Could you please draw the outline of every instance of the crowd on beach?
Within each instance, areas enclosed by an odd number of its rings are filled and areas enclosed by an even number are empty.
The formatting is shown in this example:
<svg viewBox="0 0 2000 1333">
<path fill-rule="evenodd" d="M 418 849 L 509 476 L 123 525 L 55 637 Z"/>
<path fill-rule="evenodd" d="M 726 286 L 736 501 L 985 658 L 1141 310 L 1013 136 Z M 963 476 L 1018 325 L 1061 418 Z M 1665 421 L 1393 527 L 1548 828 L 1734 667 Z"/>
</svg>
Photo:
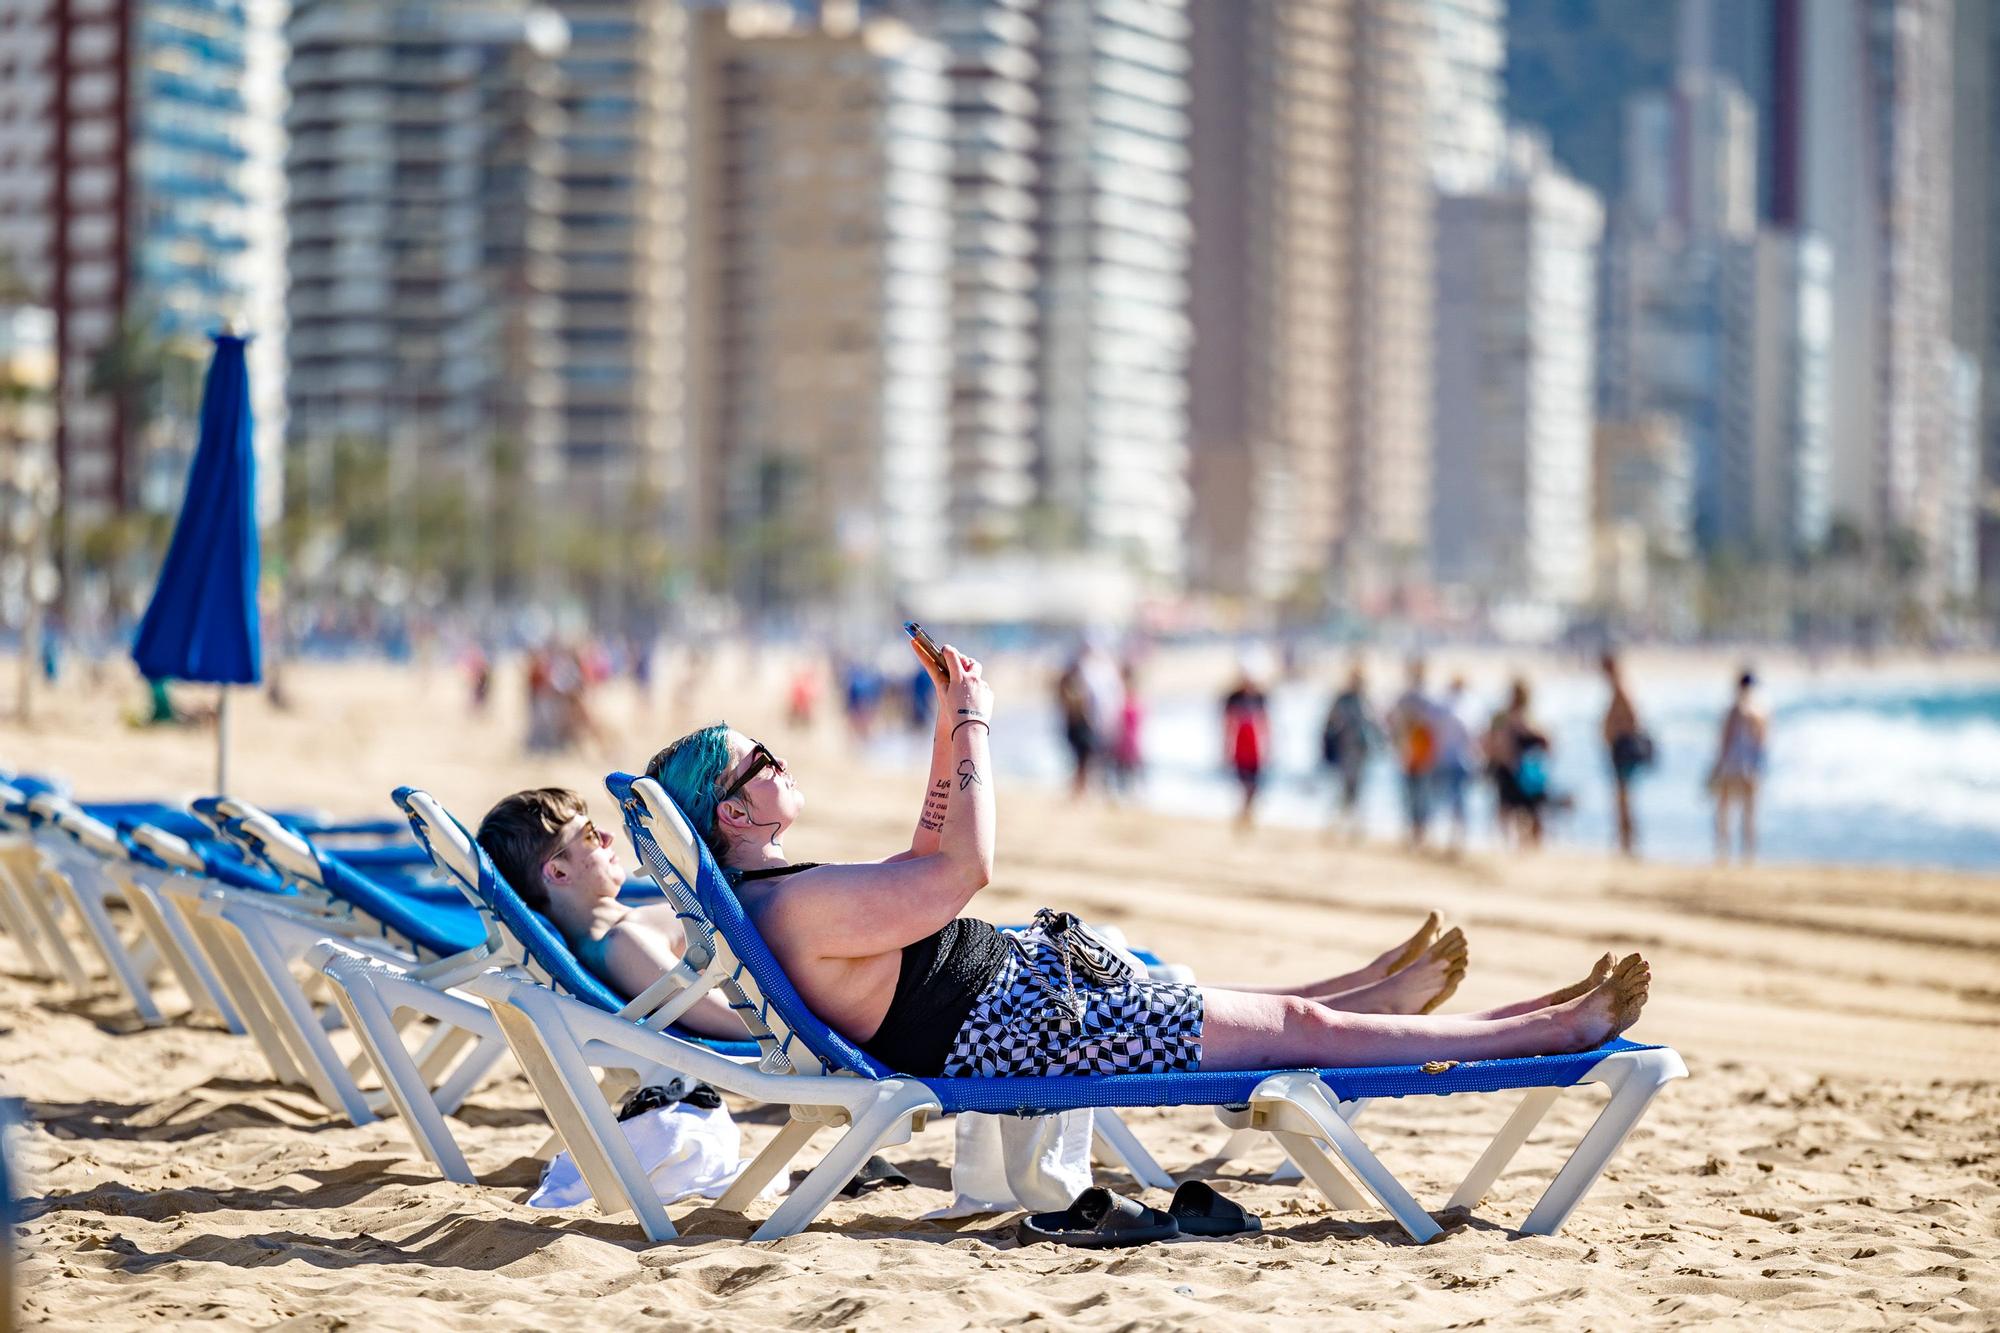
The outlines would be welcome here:
<svg viewBox="0 0 2000 1333">
<path fill-rule="evenodd" d="M 1397 784 L 1404 843 L 1412 849 L 1459 853 L 1468 845 L 1475 792 L 1486 786 L 1498 843 L 1513 850 L 1539 847 L 1553 822 L 1575 808 L 1575 797 L 1553 781 L 1554 738 L 1536 716 L 1532 681 L 1516 674 L 1498 699 L 1481 703 L 1462 673 L 1452 672 L 1437 688 L 1429 662 L 1420 654 L 1405 659 L 1399 688 L 1386 699 L 1372 691 L 1366 664 L 1357 656 L 1332 684 L 1316 743 L 1321 775 L 1330 792 L 1328 831 L 1354 841 L 1363 836 L 1362 797 L 1371 772 L 1385 762 Z M 1145 784 L 1148 706 L 1137 655 L 1118 656 L 1097 636 L 1083 636 L 1049 677 L 1054 713 L 1068 760 L 1071 795 L 1131 799 Z M 831 694 L 850 742 L 860 747 L 888 734 L 922 734 L 935 714 L 936 692 L 925 669 L 859 653 L 803 656 L 787 673 L 783 685 L 787 720 L 797 732 L 812 729 Z M 654 653 L 648 644 L 550 637 L 525 655 L 529 753 L 554 753 L 582 747 L 606 754 L 609 744 L 591 706 L 592 694 L 613 680 L 628 676 L 643 700 L 654 687 Z M 1764 769 L 1768 720 L 1757 698 L 1755 674 L 1745 667 L 1721 723 L 1706 786 L 1714 804 L 1716 858 L 1755 856 L 1757 795 Z M 1219 702 L 1219 767 L 1233 778 L 1240 795 L 1234 822 L 1250 829 L 1273 772 L 1271 681 L 1297 669 L 1255 649 L 1244 652 Z M 1656 745 L 1615 653 L 1598 661 L 1606 693 L 1599 731 L 1618 849 L 1631 857 L 1641 849 L 1633 792 L 1656 763 Z M 495 663 L 475 644 L 462 654 L 474 711 L 486 710 Z M 703 654 L 690 654 L 673 693 L 691 695 L 707 663 Z"/>
<path fill-rule="evenodd" d="M 1524 675 L 1512 677 L 1498 708 L 1482 709 L 1460 673 L 1435 690 L 1426 658 L 1414 654 L 1406 660 L 1401 688 L 1386 706 L 1371 695 L 1365 665 L 1357 658 L 1334 689 L 1321 726 L 1317 751 L 1333 794 L 1329 831 L 1356 841 L 1362 836 L 1361 797 L 1370 768 L 1379 757 L 1388 761 L 1398 782 L 1405 841 L 1410 848 L 1462 851 L 1468 841 L 1472 792 L 1481 781 L 1490 785 L 1497 834 L 1504 847 L 1533 848 L 1541 844 L 1552 819 L 1574 808 L 1574 797 L 1551 782 L 1554 740 L 1536 718 L 1532 682 Z M 1070 755 L 1072 794 L 1080 797 L 1096 786 L 1115 795 L 1131 792 L 1145 772 L 1145 707 L 1133 662 L 1118 663 L 1101 645 L 1085 640 L 1055 677 L 1054 693 L 1063 739 Z M 1756 796 L 1764 769 L 1768 720 L 1755 695 L 1756 677 L 1747 667 L 1738 674 L 1733 699 L 1722 720 L 1706 786 L 1715 804 L 1716 858 L 1754 857 Z M 1220 763 L 1240 788 L 1236 826 L 1252 828 L 1274 756 L 1267 658 L 1246 652 L 1220 703 Z M 1643 723 L 1616 654 L 1605 653 L 1598 663 L 1607 691 L 1600 729 L 1618 847 L 1628 857 L 1639 854 L 1639 831 L 1632 798 L 1635 786 L 1656 763 L 1656 741 Z"/>
</svg>

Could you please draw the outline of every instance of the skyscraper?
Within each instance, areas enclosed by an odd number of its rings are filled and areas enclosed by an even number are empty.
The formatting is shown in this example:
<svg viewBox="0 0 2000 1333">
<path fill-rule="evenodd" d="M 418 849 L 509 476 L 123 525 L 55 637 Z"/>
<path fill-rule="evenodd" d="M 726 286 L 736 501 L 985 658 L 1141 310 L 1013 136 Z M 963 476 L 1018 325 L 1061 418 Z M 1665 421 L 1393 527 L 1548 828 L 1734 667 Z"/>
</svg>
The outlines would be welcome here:
<svg viewBox="0 0 2000 1333">
<path fill-rule="evenodd" d="M 832 10 L 818 23 L 768 4 L 699 14 L 694 79 L 701 92 L 693 119 L 691 368 L 697 453 L 693 508 L 703 549 L 735 594 L 754 606 L 798 606 L 838 598 L 876 613 L 898 591 L 939 572 L 945 555 L 950 376 L 951 147 L 946 50 L 893 19 L 857 20 Z"/>
<path fill-rule="evenodd" d="M 1047 539 L 1116 558 L 1157 581 L 1176 586 L 1185 575 L 1188 509 L 1189 201 L 1188 119 L 1189 21 L 1183 0 L 1069 0 L 1040 8 L 1037 37 L 1036 252 L 1039 328 L 1037 404 L 1037 491 Z"/>
<path fill-rule="evenodd" d="M 58 456 L 72 547 L 78 529 L 131 506 L 170 507 L 191 444 L 187 432 L 156 416 L 145 431 L 146 395 L 133 379 L 145 345 L 160 342 L 185 365 L 198 366 L 207 357 L 206 335 L 227 320 L 269 316 L 284 279 L 271 242 L 270 219 L 277 215 L 276 137 L 251 124 L 255 99 L 272 88 L 271 5 L 220 5 L 187 0 L 0 0 L 0 245 L 37 300 L 55 311 L 59 357 Z M 259 328 L 260 393 L 275 388 L 284 339 L 283 328 Z M 192 413 L 193 403 L 168 401 L 169 409 Z"/>
<path fill-rule="evenodd" d="M 598 517 L 603 535 L 665 541 L 687 557 L 686 357 L 689 68 L 689 15 L 683 7 L 642 0 L 553 0 L 568 25 L 569 43 L 555 58 L 561 121 L 550 152 L 560 203 L 556 210 L 554 287 L 559 388 L 559 451 L 549 459 L 560 475 L 560 490 Z"/>
<path fill-rule="evenodd" d="M 1427 10 L 1378 0 L 1259 0 L 1241 5 L 1196 5 L 1194 19 L 1194 311 L 1198 352 L 1191 370 L 1196 505 L 1193 526 L 1198 576 L 1206 587 L 1268 599 L 1308 589 L 1371 603 L 1401 577 L 1423 572 L 1430 503 L 1431 181 L 1425 75 L 1431 35 Z"/>
<path fill-rule="evenodd" d="M 1506 0 L 1425 0 L 1430 16 L 1430 38 L 1424 63 L 1429 145 L 1427 153 L 1434 182 L 1443 192 L 1469 192 L 1490 184 L 1507 151 L 1504 94 Z"/>
<path fill-rule="evenodd" d="M 388 444 L 406 480 L 419 460 L 457 469 L 468 487 L 484 485 L 510 441 L 531 478 L 552 478 L 559 435 L 556 323 L 555 56 L 567 42 L 566 26 L 552 10 L 505 2 L 377 5 L 311 0 L 296 6 L 291 22 L 289 200 L 292 439 L 315 501 L 328 499 L 334 443 L 351 438 Z"/>
<path fill-rule="evenodd" d="M 1037 252 L 1037 4 L 1032 0 L 901 0 L 889 8 L 944 44 L 948 52 L 952 127 L 952 378 L 949 515 L 953 542 L 963 551 L 984 551 L 1023 543 L 1036 505 Z"/>
<path fill-rule="evenodd" d="M 1827 375 L 1832 334 L 1832 256 L 1829 246 L 1816 237 L 1766 229 L 1750 239 L 1725 245 L 1722 272 L 1723 341 L 1719 360 L 1721 405 L 1709 539 L 1714 546 L 1768 559 L 1789 560 L 1816 552 L 1827 538 L 1830 524 Z"/>
<path fill-rule="evenodd" d="M 1527 603 L 1563 609 L 1579 606 L 1592 592 L 1595 275 L 1604 208 L 1593 192 L 1556 168 L 1539 138 L 1517 132 L 1496 181 L 1483 192 L 1443 196 L 1438 204 L 1437 479 L 1430 529 L 1438 577 L 1471 588 L 1491 603 Z"/>
<path fill-rule="evenodd" d="M 1780 176 L 1772 191 L 1774 215 L 1825 237 L 1833 251 L 1830 438 L 1833 514 L 1882 539 L 1909 535 L 1924 551 L 1923 589 L 1934 600 L 1943 595 L 1943 551 L 1956 540 L 1944 530 L 1953 512 L 1943 489 L 1952 473 L 1951 236 L 1952 14 L 1948 0 L 1776 0 L 1774 96 L 1780 112 L 1773 158 Z"/>
</svg>

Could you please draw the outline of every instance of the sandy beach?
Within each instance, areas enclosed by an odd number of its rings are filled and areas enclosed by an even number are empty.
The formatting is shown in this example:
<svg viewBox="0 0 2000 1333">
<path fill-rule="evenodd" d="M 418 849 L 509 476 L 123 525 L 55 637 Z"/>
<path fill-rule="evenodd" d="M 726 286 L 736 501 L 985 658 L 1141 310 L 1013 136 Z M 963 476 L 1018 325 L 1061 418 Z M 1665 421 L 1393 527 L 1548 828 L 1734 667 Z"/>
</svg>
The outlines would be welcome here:
<svg viewBox="0 0 2000 1333">
<path fill-rule="evenodd" d="M 454 1126 L 481 1183 L 441 1183 L 393 1119 L 358 1128 L 329 1117 L 305 1091 L 273 1084 L 252 1043 L 201 1022 L 134 1031 L 107 982 L 84 999 L 23 976 L 18 953 L 0 936 L 0 1093 L 26 1098 L 36 1126 L 22 1139 L 28 1194 L 20 1304 L 28 1326 L 133 1328 L 198 1322 L 222 1328 L 767 1327 L 1608 1327 L 1739 1322 L 1759 1327 L 1995 1327 L 2000 1321 L 2000 1083 L 1985 1062 L 2000 1054 L 2000 877 L 1922 871 L 1633 865 L 1563 853 L 1446 861 L 1279 828 L 1244 840 L 1226 826 L 1002 788 L 998 876 L 974 910 L 1011 921 L 1044 904 L 1075 909 L 1215 981 L 1301 979 L 1360 964 L 1437 907 L 1470 935 L 1472 970 L 1453 1007 L 1501 1003 L 1572 980 L 1604 949 L 1644 949 L 1656 980 L 1636 1037 L 1673 1044 L 1688 1062 L 1559 1237 L 1513 1233 L 1602 1096 L 1572 1093 L 1476 1211 L 1437 1213 L 1445 1236 L 1418 1247 L 1381 1214 L 1336 1212 L 1312 1189 L 1267 1183 L 1276 1148 L 1221 1166 L 1211 1159 L 1227 1133 L 1206 1110 L 1133 1112 L 1127 1119 L 1170 1173 L 1207 1179 L 1264 1218 L 1264 1235 L 1227 1242 L 1189 1240 L 1103 1254 L 1015 1244 L 1015 1215 L 917 1222 L 949 1201 L 950 1121 L 890 1152 L 916 1183 L 833 1206 L 806 1234 L 751 1244 L 752 1219 L 679 1204 L 680 1240 L 650 1246 L 629 1218 L 525 1208 L 546 1126 L 510 1062 L 473 1096 Z M 287 672 L 290 712 L 246 693 L 237 706 L 231 786 L 256 801 L 385 816 L 394 785 L 426 786 L 469 823 L 498 795 L 524 785 L 573 784 L 607 812 L 601 776 L 718 713 L 787 755 L 811 803 L 787 850 L 796 860 L 880 856 L 908 837 L 921 777 L 862 768 L 846 749 L 831 708 L 808 735 L 784 725 L 781 666 L 722 658 L 672 707 L 608 686 L 599 702 L 610 752 L 524 758 L 517 679 L 501 675 L 493 714 L 477 719 L 449 667 L 299 666 Z M 212 785 L 213 733 L 130 728 L 138 689 L 117 676 L 39 699 L 35 725 L 0 724 L 0 766 L 67 775 L 83 799 L 196 794 Z M 1410 1101 L 1370 1109 L 1369 1140 L 1426 1204 L 1440 1205 L 1513 1102 L 1504 1096 Z M 750 1149 L 777 1128 L 768 1108 L 740 1114 Z M 1020 690 L 998 663 L 999 727 Z"/>
</svg>

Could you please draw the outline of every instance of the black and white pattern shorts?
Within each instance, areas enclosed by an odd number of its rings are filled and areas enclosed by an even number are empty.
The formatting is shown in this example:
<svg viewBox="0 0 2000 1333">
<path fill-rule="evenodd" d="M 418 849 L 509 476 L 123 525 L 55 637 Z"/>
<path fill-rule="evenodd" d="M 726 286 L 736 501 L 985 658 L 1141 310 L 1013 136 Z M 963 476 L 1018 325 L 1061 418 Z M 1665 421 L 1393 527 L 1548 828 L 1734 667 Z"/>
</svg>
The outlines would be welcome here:
<svg viewBox="0 0 2000 1333">
<path fill-rule="evenodd" d="M 1000 970 L 978 998 L 957 1035 L 942 1070 L 946 1076 L 1038 1076 L 1186 1072 L 1199 1068 L 1204 1017 L 1203 996 L 1196 985 L 1151 981 L 1074 918 L 1043 911 L 1033 925 L 1004 932 L 1009 948 Z"/>
</svg>

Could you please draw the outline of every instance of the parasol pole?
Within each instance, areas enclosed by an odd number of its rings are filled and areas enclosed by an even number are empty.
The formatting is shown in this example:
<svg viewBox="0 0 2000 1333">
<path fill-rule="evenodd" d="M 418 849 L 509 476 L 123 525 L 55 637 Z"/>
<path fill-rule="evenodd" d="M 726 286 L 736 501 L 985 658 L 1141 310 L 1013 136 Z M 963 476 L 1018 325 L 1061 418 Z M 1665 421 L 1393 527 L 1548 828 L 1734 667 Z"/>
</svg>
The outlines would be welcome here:
<svg viewBox="0 0 2000 1333">
<path fill-rule="evenodd" d="M 229 703 L 230 691 L 228 685 L 220 685 L 218 689 L 218 700 L 216 718 L 217 732 L 216 779 L 215 791 L 221 795 L 227 795 L 230 791 L 227 780 L 227 761 L 229 746 Z"/>
</svg>

